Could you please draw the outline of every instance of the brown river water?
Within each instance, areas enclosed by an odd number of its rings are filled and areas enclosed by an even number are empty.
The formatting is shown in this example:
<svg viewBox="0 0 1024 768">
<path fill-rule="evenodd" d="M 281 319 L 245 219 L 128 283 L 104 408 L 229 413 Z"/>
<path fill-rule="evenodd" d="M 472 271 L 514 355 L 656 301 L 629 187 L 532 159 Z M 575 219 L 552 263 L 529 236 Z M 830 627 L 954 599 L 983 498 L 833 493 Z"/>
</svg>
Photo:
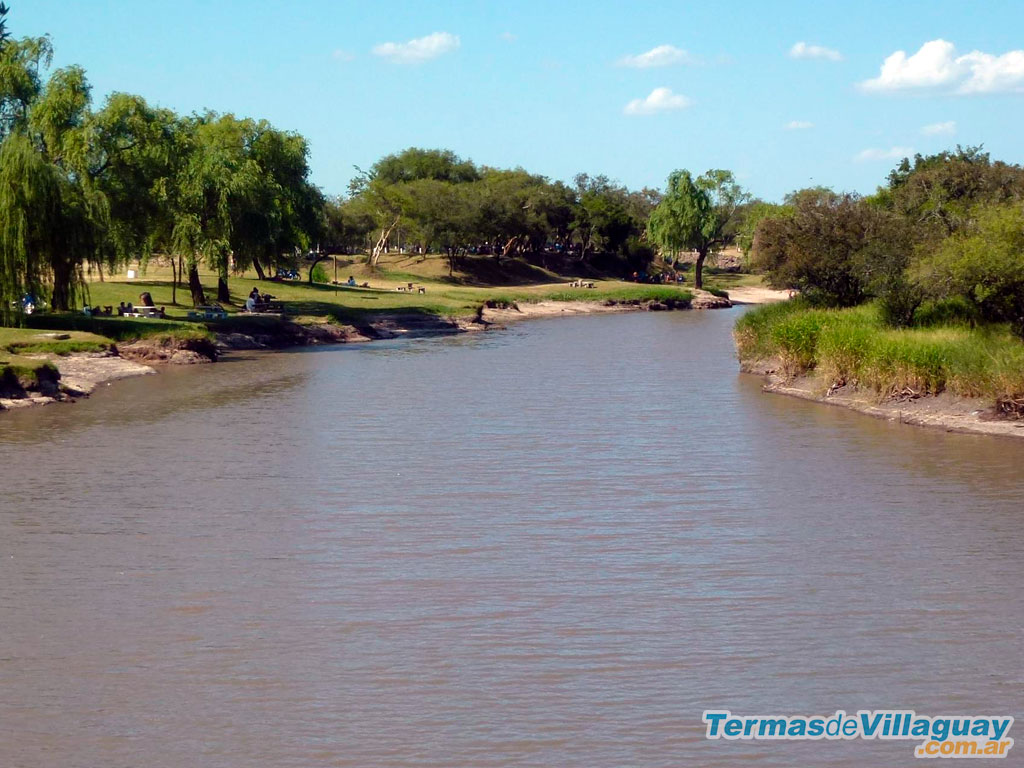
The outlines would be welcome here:
<svg viewBox="0 0 1024 768">
<path fill-rule="evenodd" d="M 701 716 L 706 708 L 760 716 L 904 707 L 925 714 L 1021 715 L 1024 685 L 1024 441 L 944 433 L 883 422 L 844 410 L 762 393 L 758 379 L 738 374 L 729 331 L 740 310 L 599 316 L 535 321 L 484 334 L 260 354 L 113 384 L 84 402 L 0 415 L 0 767 L 87 768 L 234 766 L 831 766 L 912 765 L 914 741 L 706 741 Z"/>
</svg>

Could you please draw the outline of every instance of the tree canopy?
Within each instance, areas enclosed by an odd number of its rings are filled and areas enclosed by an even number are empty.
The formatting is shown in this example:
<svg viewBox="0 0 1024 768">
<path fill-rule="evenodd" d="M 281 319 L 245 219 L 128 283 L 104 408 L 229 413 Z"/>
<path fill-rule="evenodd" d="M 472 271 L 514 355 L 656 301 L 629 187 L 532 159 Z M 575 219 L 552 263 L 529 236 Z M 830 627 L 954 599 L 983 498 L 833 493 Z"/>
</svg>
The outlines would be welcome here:
<svg viewBox="0 0 1024 768">
<path fill-rule="evenodd" d="M 140 95 L 112 93 L 97 111 L 92 106 L 90 85 L 83 69 L 70 65 L 47 74 L 54 52 L 48 37 L 10 39 L 3 24 L 4 7 L 0 6 L 0 239 L 0 312 L 6 322 L 23 293 L 48 296 L 55 310 L 71 309 L 80 298 L 87 269 L 119 266 L 133 260 L 146 261 L 155 252 L 187 263 L 194 302 L 205 302 L 197 266 L 204 262 L 220 275 L 219 299 L 230 301 L 227 284 L 229 272 L 292 256 L 295 249 L 306 249 L 323 231 L 323 197 L 309 179 L 308 146 L 303 137 L 276 129 L 267 122 L 213 113 L 180 117 L 169 110 L 151 107 Z"/>
</svg>

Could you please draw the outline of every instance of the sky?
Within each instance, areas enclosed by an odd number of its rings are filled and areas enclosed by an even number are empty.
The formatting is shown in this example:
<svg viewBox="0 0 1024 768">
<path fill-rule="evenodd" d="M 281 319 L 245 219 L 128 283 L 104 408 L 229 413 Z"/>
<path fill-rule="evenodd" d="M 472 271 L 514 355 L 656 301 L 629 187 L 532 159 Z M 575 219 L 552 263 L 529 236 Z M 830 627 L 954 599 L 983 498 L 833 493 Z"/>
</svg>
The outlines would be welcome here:
<svg viewBox="0 0 1024 768">
<path fill-rule="evenodd" d="M 87 70 L 97 108 L 112 91 L 138 93 L 154 104 L 186 113 L 208 109 L 267 120 L 310 140 L 312 179 L 328 194 L 343 194 L 356 166 L 367 168 L 382 156 L 412 146 L 449 149 L 480 164 L 525 169 L 567 182 L 577 173 L 603 174 L 631 188 L 662 187 L 673 169 L 729 168 L 753 195 L 775 201 L 790 191 L 815 184 L 870 194 L 903 155 L 982 143 L 995 159 L 1024 163 L 1024 3 L 1019 0 L 793 1 L 512 0 L 492 1 L 207 0 L 9 0 L 8 30 L 16 37 L 50 34 L 56 51 L 54 68 L 78 63 Z"/>
</svg>

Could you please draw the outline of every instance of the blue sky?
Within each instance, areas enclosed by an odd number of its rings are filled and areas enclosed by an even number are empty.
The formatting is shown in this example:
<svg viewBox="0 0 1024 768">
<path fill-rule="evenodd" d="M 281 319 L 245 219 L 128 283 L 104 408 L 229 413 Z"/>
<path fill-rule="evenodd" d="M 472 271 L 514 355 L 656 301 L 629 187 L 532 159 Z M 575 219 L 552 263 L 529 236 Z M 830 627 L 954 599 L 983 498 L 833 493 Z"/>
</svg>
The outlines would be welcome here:
<svg viewBox="0 0 1024 768">
<path fill-rule="evenodd" d="M 112 91 L 133 92 L 184 113 L 207 108 L 270 120 L 311 140 L 313 180 L 329 193 L 343 193 L 356 165 L 368 167 L 380 156 L 409 146 L 446 147 L 481 164 L 518 167 L 568 181 L 577 171 L 607 175 L 631 187 L 661 186 L 672 169 L 730 168 L 755 195 L 771 200 L 811 183 L 870 193 L 905 151 L 933 152 L 958 144 L 984 144 L 996 159 L 1024 162 L 1024 3 L 1016 0 L 902 2 L 602 1 L 419 2 L 324 0 L 262 1 L 10 0 L 9 29 L 15 36 L 51 34 L 56 49 L 55 66 L 80 63 L 88 72 L 97 105 Z"/>
</svg>

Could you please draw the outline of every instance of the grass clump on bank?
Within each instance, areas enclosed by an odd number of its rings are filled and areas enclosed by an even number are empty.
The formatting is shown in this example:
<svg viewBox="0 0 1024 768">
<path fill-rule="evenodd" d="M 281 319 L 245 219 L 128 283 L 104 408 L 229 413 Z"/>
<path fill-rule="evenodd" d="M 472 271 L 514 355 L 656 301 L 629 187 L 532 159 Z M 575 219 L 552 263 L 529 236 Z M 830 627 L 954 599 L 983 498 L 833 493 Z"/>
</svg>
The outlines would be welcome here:
<svg viewBox="0 0 1024 768">
<path fill-rule="evenodd" d="M 37 330 L 17 328 L 0 328 L 0 359 L 7 353 L 14 355 L 53 354 L 62 356 L 77 352 L 96 352 L 109 348 L 111 343 L 110 339 L 95 334 L 82 332 L 71 332 L 64 334 L 69 338 L 63 339 L 49 337 Z"/>
<path fill-rule="evenodd" d="M 881 398 L 938 394 L 947 391 L 957 395 L 992 399 L 1002 411 L 1015 412 L 1024 397 L 1024 344 L 1013 336 L 1006 324 L 972 325 L 961 314 L 943 306 L 923 315 L 931 325 L 893 330 L 884 324 L 877 304 L 870 304 L 848 309 L 815 309 L 800 299 L 753 309 L 738 320 L 735 331 L 739 358 L 746 363 L 775 358 L 788 378 L 814 372 L 822 389 L 847 385 L 876 392 Z"/>
<path fill-rule="evenodd" d="M 28 391 L 41 391 L 49 393 L 55 392 L 60 377 L 56 367 L 47 361 L 0 353 L 0 397 L 24 397 Z"/>
</svg>

